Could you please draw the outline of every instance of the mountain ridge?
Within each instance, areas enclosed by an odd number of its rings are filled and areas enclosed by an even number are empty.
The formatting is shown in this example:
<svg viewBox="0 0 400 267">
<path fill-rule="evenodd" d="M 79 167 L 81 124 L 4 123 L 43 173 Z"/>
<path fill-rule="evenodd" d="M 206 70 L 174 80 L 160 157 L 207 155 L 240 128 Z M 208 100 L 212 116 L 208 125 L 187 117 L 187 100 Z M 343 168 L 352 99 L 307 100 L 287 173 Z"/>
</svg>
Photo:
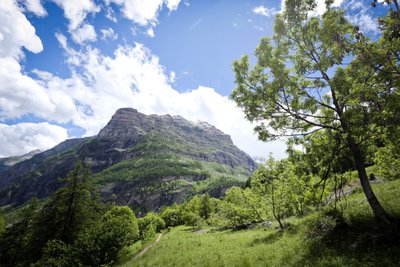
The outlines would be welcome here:
<svg viewBox="0 0 400 267">
<path fill-rule="evenodd" d="M 105 127 L 101 129 L 97 136 L 67 140 L 49 150 L 45 151 L 15 165 L 0 175 L 0 205 L 19 204 L 23 203 L 33 196 L 44 198 L 63 184 L 57 179 L 65 177 L 77 160 L 90 164 L 95 182 L 99 187 L 103 199 L 130 206 L 144 212 L 159 209 L 163 206 L 182 201 L 193 194 L 208 192 L 215 196 L 221 196 L 229 186 L 242 184 L 256 167 L 252 158 L 236 147 L 229 136 L 213 126 L 205 122 L 194 123 L 179 116 L 163 115 L 145 115 L 132 108 L 124 108 L 117 110 Z"/>
</svg>

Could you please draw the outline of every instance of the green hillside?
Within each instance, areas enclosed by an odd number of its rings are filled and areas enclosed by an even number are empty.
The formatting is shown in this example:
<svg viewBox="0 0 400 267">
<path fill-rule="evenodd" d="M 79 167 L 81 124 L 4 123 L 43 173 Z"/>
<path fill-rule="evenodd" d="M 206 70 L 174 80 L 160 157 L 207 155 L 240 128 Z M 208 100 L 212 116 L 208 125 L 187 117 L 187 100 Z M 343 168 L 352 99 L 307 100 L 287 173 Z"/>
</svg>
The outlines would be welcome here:
<svg viewBox="0 0 400 267">
<path fill-rule="evenodd" d="M 384 228 L 377 228 L 373 224 L 373 216 L 364 196 L 361 192 L 356 192 L 348 197 L 347 207 L 344 211 L 344 220 L 347 226 L 334 225 L 323 216 L 323 212 L 314 213 L 301 218 L 290 218 L 286 221 L 290 224 L 288 230 L 277 230 L 277 223 L 267 228 L 259 225 L 253 229 L 233 231 L 232 230 L 218 231 L 210 229 L 197 231 L 193 231 L 191 227 L 181 226 L 174 228 L 163 236 L 160 242 L 153 247 L 140 258 L 122 263 L 117 266 L 398 266 L 400 259 L 400 247 L 394 243 L 395 238 L 388 236 Z M 384 206 L 394 216 L 400 216 L 400 207 L 397 201 L 400 197 L 400 180 L 373 186 Z"/>
</svg>

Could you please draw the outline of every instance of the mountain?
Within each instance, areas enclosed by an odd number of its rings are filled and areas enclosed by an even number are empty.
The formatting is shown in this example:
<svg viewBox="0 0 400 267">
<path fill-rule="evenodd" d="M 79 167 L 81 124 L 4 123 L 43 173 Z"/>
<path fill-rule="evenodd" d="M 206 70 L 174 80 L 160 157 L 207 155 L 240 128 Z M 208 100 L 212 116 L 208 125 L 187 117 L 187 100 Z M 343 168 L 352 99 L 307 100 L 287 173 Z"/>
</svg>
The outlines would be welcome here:
<svg viewBox="0 0 400 267">
<path fill-rule="evenodd" d="M 24 203 L 33 196 L 44 198 L 63 184 L 58 179 L 65 177 L 79 159 L 90 165 L 94 180 L 99 187 L 103 199 L 114 201 L 122 205 L 128 205 L 140 212 L 158 210 L 163 206 L 182 201 L 193 194 L 208 192 L 213 196 L 220 197 L 229 186 L 242 184 L 255 169 L 255 163 L 248 155 L 236 147 L 229 136 L 206 122 L 193 123 L 179 116 L 162 115 L 145 115 L 132 108 L 124 108 L 118 110 L 97 136 L 66 140 L 55 147 L 14 165 L 0 174 L 0 205 L 12 205 Z"/>
<path fill-rule="evenodd" d="M 40 150 L 34 150 L 26 154 L 19 156 L 14 156 L 10 157 L 0 158 L 0 175 L 3 171 L 4 172 L 16 164 L 23 161 L 31 158 L 35 155 L 41 152 Z"/>
</svg>

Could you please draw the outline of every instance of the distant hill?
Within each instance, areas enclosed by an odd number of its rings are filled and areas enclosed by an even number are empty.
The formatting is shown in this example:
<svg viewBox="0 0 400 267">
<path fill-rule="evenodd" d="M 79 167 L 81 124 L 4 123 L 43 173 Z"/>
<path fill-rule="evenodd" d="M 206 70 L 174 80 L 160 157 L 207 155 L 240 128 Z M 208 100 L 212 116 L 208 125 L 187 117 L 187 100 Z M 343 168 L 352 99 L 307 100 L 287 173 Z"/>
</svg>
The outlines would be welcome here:
<svg viewBox="0 0 400 267">
<path fill-rule="evenodd" d="M 58 178 L 66 177 L 68 171 L 72 169 L 78 159 L 90 164 L 95 183 L 101 188 L 102 199 L 114 201 L 122 205 L 128 205 L 140 212 L 158 210 L 163 206 L 182 201 L 188 197 L 198 193 L 208 192 L 213 196 L 220 197 L 229 186 L 242 184 L 255 168 L 255 163 L 249 156 L 234 145 L 230 137 L 206 122 L 193 123 L 179 116 L 162 115 L 145 115 L 132 108 L 124 108 L 118 110 L 109 122 L 96 136 L 66 140 L 50 150 L 44 151 L 5 169 L 0 174 L 0 205 L 21 204 L 27 201 L 33 196 L 44 198 L 63 185 Z"/>
<path fill-rule="evenodd" d="M 4 172 L 16 164 L 23 161 L 31 158 L 35 155 L 41 152 L 40 150 L 34 150 L 26 154 L 19 156 L 14 156 L 10 157 L 0 158 L 0 175 L 3 171 Z"/>
</svg>

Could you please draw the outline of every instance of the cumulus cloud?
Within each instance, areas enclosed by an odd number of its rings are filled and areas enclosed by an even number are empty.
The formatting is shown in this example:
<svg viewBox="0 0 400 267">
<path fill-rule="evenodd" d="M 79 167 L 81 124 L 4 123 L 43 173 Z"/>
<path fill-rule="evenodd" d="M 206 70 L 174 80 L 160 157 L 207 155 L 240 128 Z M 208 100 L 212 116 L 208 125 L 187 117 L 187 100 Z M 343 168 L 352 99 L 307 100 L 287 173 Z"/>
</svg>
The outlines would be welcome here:
<svg viewBox="0 0 400 267">
<path fill-rule="evenodd" d="M 0 123 L 0 157 L 5 157 L 25 154 L 37 149 L 44 150 L 48 149 L 67 139 L 68 138 L 67 131 L 61 127 L 44 122 L 42 123 L 21 123 L 12 125 L 8 125 Z"/>
<path fill-rule="evenodd" d="M 221 95 L 211 88 L 201 86 L 185 93 L 178 92 L 170 85 L 175 77 L 172 71 L 168 74 L 155 55 L 142 44 L 137 43 L 133 46 L 118 47 L 113 56 L 104 56 L 96 49 L 90 48 L 80 55 L 82 75 L 75 74 L 67 80 L 45 72 L 35 71 L 39 78 L 39 83 L 45 88 L 52 103 L 57 103 L 56 107 L 62 106 L 64 110 L 58 110 L 52 111 L 50 119 L 55 121 L 70 120 L 76 125 L 86 129 L 86 135 L 96 134 L 106 124 L 117 108 L 124 107 L 133 107 L 146 114 L 165 114 L 180 115 L 192 121 L 207 121 L 232 136 L 234 143 L 247 152 L 254 156 L 264 156 L 273 151 L 277 157 L 283 157 L 284 145 L 279 142 L 268 144 L 259 142 L 253 132 L 253 125 L 244 119 L 244 115 L 229 98 Z M 74 50 L 68 48 L 70 52 Z"/>
<path fill-rule="evenodd" d="M 376 34 L 379 32 L 379 28 L 377 20 L 372 16 L 370 6 L 355 0 L 351 0 L 344 4 L 344 6 L 347 10 L 351 10 L 352 14 L 351 15 L 347 15 L 346 18 L 352 23 L 359 26 L 361 31 L 364 33 L 371 34 Z"/>
<path fill-rule="evenodd" d="M 325 0 L 316 0 L 316 7 L 312 13 L 310 15 L 319 16 L 326 12 L 326 7 Z M 332 7 L 340 7 L 344 0 L 334 0 L 332 4 Z"/>
<path fill-rule="evenodd" d="M 125 17 L 133 22 L 142 26 L 146 26 L 150 25 L 154 26 L 157 22 L 157 16 L 159 11 L 162 7 L 165 4 L 170 11 L 176 10 L 179 6 L 180 0 L 155 0 L 151 1 L 145 0 L 107 0 L 107 4 L 113 3 L 120 7 L 122 13 Z"/>
<path fill-rule="evenodd" d="M 33 110 L 42 115 L 54 107 L 49 99 L 48 95 L 43 89 L 35 80 L 23 73 L 22 68 L 19 61 L 23 58 L 22 46 L 34 53 L 39 53 L 44 49 L 41 40 L 35 33 L 35 29 L 26 18 L 21 9 L 18 7 L 16 2 L 11 0 L 4 0 L 0 2 L 0 97 L 0 118 L 9 117 L 19 117 Z"/>
<path fill-rule="evenodd" d="M 155 37 L 154 29 L 153 28 L 149 28 L 148 30 L 147 28 L 146 34 L 147 36 L 152 38 Z"/>
<path fill-rule="evenodd" d="M 23 56 L 21 49 L 23 47 L 34 53 L 38 53 L 43 50 L 43 46 L 41 40 L 36 34 L 35 29 L 27 19 L 20 9 L 13 0 L 0 0 L 0 57 L 8 57 L 19 58 Z"/>
<path fill-rule="evenodd" d="M 114 40 L 118 39 L 118 34 L 114 32 L 115 31 L 111 28 L 104 28 L 100 30 L 102 34 L 101 39 L 106 40 Z"/>
<path fill-rule="evenodd" d="M 61 0 L 51 0 L 59 6 L 64 10 L 64 16 L 70 21 L 68 26 L 70 31 L 77 29 L 84 20 L 89 13 L 96 13 L 100 11 L 100 8 L 91 0 L 67 0 L 69 1 Z"/>
<path fill-rule="evenodd" d="M 325 1 L 327 0 L 314 0 L 316 5 L 313 11 L 311 11 L 309 15 L 312 16 L 321 16 L 326 10 L 326 6 Z M 332 4 L 332 7 L 340 7 L 345 0 L 334 0 Z M 285 6 L 285 0 L 281 0 L 281 3 L 280 13 L 284 11 L 286 7 Z"/>
<path fill-rule="evenodd" d="M 76 29 L 71 32 L 72 38 L 76 43 L 81 44 L 82 44 L 89 41 L 95 41 L 97 38 L 96 32 L 93 26 L 89 24 L 83 24 L 83 25 Z"/>
<path fill-rule="evenodd" d="M 115 14 L 114 10 L 109 6 L 106 9 L 106 18 L 115 23 L 118 21 Z"/>
<path fill-rule="evenodd" d="M 0 117 L 13 118 L 17 118 L 34 110 L 37 115 L 46 116 L 47 112 L 51 111 L 55 108 L 53 103 L 50 101 L 48 93 L 32 78 L 22 73 L 20 63 L 13 58 L 8 57 L 4 58 L 0 58 L 0 108 Z"/>
<path fill-rule="evenodd" d="M 0 115 L 2 119 L 17 118 L 27 114 L 62 124 L 69 122 L 86 130 L 86 135 L 96 134 L 108 121 L 117 109 L 123 107 L 133 107 L 147 114 L 165 114 L 180 115 L 192 121 L 202 120 L 210 123 L 232 136 L 233 141 L 242 149 L 254 156 L 264 156 L 273 151 L 277 157 L 283 157 L 283 143 L 264 144 L 258 141 L 253 133 L 253 125 L 244 119 L 244 115 L 229 98 L 221 95 L 212 88 L 200 86 L 181 94 L 171 86 L 176 76 L 174 72 L 168 72 L 159 62 L 159 58 L 143 45 L 138 43 L 118 47 L 112 56 L 103 55 L 97 48 L 89 47 L 76 50 L 69 46 L 67 38 L 61 33 L 54 34 L 66 54 L 66 62 L 71 70 L 71 77 L 63 78 L 48 72 L 34 69 L 35 78 L 29 77 L 24 73 L 18 60 L 22 57 L 21 46 L 33 52 L 39 52 L 43 49 L 40 40 L 35 34 L 34 29 L 12 0 L 0 1 L 0 10 L 12 11 L 0 13 L 0 36 L 8 36 L 5 43 L 1 37 L 0 50 L 0 104 L 1 108 Z M 32 124 L 1 125 L 1 139 L 2 155 L 22 154 L 38 148 L 46 149 L 67 138 L 66 130 L 59 126 L 44 123 Z M 64 12 L 70 20 L 70 29 L 76 30 L 85 25 L 84 21 L 88 12 L 96 12 L 96 6 L 87 5 L 90 1 L 80 0 L 76 7 L 70 7 L 67 1 L 56 0 L 64 7 Z M 179 1 L 158 1 L 153 16 L 142 17 L 151 27 L 160 6 L 164 3 L 171 11 L 178 6 Z M 11 33 L 6 30 L 14 26 L 16 31 Z M 86 8 L 82 8 L 81 2 L 86 4 Z M 81 38 L 78 42 L 84 42 Z"/>
<path fill-rule="evenodd" d="M 269 8 L 262 5 L 261 5 L 254 8 L 252 9 L 253 13 L 264 16 L 269 17 L 271 17 L 275 15 L 278 11 L 274 8 Z"/>
<path fill-rule="evenodd" d="M 42 4 L 41 0 L 24 0 L 24 3 L 26 10 L 33 13 L 37 16 L 42 17 L 47 15 L 47 13 Z"/>
</svg>

